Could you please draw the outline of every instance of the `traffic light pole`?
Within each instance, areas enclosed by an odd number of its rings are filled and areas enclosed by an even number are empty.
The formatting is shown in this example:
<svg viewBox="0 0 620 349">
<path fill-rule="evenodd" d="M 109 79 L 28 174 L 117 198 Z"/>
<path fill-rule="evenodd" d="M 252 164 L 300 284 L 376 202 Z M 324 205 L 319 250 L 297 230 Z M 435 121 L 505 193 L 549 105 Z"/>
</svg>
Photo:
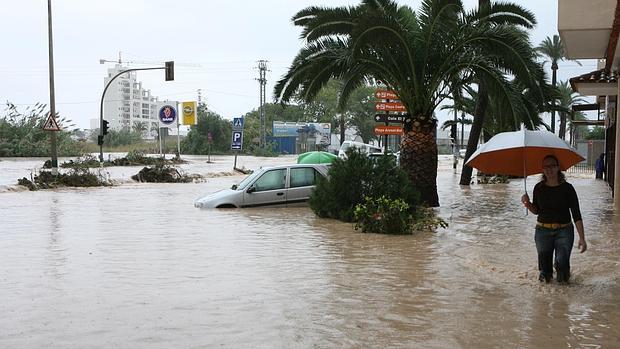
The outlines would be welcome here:
<svg viewBox="0 0 620 349">
<path fill-rule="evenodd" d="M 167 62 L 165 67 L 139 68 L 134 68 L 125 70 L 120 72 L 110 79 L 110 80 L 106 85 L 103 91 L 100 104 L 100 129 L 98 141 L 100 148 L 100 152 L 99 157 L 100 163 L 103 163 L 103 144 L 104 130 L 103 107 L 105 94 L 107 90 L 113 81 L 119 76 L 125 73 L 133 71 L 156 70 L 166 70 L 166 80 L 168 81 L 174 79 L 173 66 L 173 62 Z M 172 72 L 169 71 L 172 69 Z"/>
</svg>

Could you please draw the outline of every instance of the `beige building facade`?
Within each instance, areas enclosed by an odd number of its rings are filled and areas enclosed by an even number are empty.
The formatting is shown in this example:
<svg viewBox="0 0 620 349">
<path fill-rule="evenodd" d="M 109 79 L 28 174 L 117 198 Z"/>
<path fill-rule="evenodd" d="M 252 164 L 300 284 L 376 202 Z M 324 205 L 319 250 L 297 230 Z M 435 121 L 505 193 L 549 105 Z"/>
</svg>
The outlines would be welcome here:
<svg viewBox="0 0 620 349">
<path fill-rule="evenodd" d="M 620 129 L 617 125 L 618 121 L 618 109 L 616 105 L 617 97 L 620 93 L 618 82 L 618 72 L 620 65 L 620 51 L 617 47 L 620 30 L 620 0 L 558 0 L 558 30 L 561 38 L 565 45 L 567 58 L 574 59 L 599 59 L 601 63 L 598 70 L 591 72 L 586 72 L 569 80 L 574 91 L 586 96 L 595 96 L 597 101 L 606 112 L 606 118 L 604 123 L 606 130 L 606 155 L 609 185 L 613 188 L 614 208 L 620 211 L 620 151 Z"/>
</svg>

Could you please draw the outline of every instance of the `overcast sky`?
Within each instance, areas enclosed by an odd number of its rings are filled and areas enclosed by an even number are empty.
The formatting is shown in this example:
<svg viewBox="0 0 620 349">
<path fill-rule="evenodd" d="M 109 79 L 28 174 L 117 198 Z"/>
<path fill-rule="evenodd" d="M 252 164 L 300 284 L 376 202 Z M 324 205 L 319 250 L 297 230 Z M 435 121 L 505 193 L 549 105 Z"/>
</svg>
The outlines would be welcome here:
<svg viewBox="0 0 620 349">
<path fill-rule="evenodd" d="M 60 114 L 71 119 L 81 128 L 88 128 L 90 119 L 98 117 L 104 76 L 113 63 L 99 64 L 100 59 L 116 61 L 120 50 L 123 61 L 158 62 L 172 60 L 176 62 L 175 81 L 165 82 L 163 71 L 138 72 L 138 79 L 159 98 L 180 101 L 197 100 L 197 90 L 201 88 L 203 99 L 211 109 L 229 120 L 257 108 L 259 99 L 257 60 L 267 60 L 270 71 L 267 75 L 267 100 L 271 102 L 274 82 L 282 76 L 303 43 L 299 38 L 299 29 L 291 24 L 290 18 L 298 11 L 310 5 L 353 5 L 360 2 L 349 0 L 276 0 L 247 1 L 177 0 L 53 0 L 53 19 L 56 107 Z M 2 103 L 9 101 L 18 105 L 21 110 L 38 102 L 49 104 L 47 6 L 47 0 L 3 0 L 0 15 L 0 33 L 4 49 L 0 59 L 0 99 Z M 518 2 L 536 14 L 539 24 L 532 34 L 532 41 L 538 45 L 545 37 L 557 34 L 557 0 L 525 0 Z M 563 80 L 595 69 L 595 61 L 582 61 L 583 68 L 572 62 L 560 63 L 559 78 Z M 421 1 L 399 0 L 399 4 L 407 4 L 417 9 Z M 478 0 L 465 0 L 466 7 L 472 8 Z M 441 122 L 448 117 L 439 110 L 438 115 Z M 135 67 L 148 67 L 154 65 L 142 64 Z"/>
</svg>

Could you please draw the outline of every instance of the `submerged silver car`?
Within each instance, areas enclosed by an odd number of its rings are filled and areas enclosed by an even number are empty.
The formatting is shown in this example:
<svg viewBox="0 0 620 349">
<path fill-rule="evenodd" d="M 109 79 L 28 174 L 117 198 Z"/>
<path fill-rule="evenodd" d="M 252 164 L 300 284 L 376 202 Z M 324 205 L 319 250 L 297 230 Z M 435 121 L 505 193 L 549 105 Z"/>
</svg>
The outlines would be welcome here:
<svg viewBox="0 0 620 349">
<path fill-rule="evenodd" d="M 212 193 L 195 201 L 194 206 L 200 208 L 235 208 L 280 205 L 286 206 L 304 204 L 309 198 L 310 194 L 315 187 L 319 177 L 327 177 L 329 168 L 327 164 L 292 164 L 272 167 L 265 167 L 256 171 L 231 188 Z"/>
</svg>

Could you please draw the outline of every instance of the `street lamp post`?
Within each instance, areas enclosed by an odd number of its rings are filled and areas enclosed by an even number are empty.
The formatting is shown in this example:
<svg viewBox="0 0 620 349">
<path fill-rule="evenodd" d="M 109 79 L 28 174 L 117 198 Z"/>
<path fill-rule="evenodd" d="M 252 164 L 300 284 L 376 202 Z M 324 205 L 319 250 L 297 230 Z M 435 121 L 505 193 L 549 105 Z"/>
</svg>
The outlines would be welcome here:
<svg viewBox="0 0 620 349">
<path fill-rule="evenodd" d="M 49 64 L 49 74 L 50 96 L 50 117 L 55 118 L 56 111 L 55 110 L 55 98 L 54 75 L 53 50 L 52 18 L 52 9 L 51 0 L 48 0 L 48 42 Z M 51 148 L 51 160 L 52 172 L 55 176 L 58 172 L 57 147 L 57 132 L 51 132 L 50 138 Z"/>
<path fill-rule="evenodd" d="M 133 71 L 154 70 L 160 70 L 164 69 L 166 72 L 166 81 L 174 80 L 174 62 L 166 62 L 164 67 L 139 68 L 135 68 L 124 70 L 118 73 L 110 79 L 110 80 L 106 85 L 103 91 L 100 104 L 100 129 L 98 141 L 100 148 L 100 153 L 99 157 L 100 163 L 103 163 L 103 139 L 104 135 L 103 133 L 104 129 L 103 108 L 105 94 L 108 88 L 115 79 L 119 76 L 125 73 Z"/>
</svg>

